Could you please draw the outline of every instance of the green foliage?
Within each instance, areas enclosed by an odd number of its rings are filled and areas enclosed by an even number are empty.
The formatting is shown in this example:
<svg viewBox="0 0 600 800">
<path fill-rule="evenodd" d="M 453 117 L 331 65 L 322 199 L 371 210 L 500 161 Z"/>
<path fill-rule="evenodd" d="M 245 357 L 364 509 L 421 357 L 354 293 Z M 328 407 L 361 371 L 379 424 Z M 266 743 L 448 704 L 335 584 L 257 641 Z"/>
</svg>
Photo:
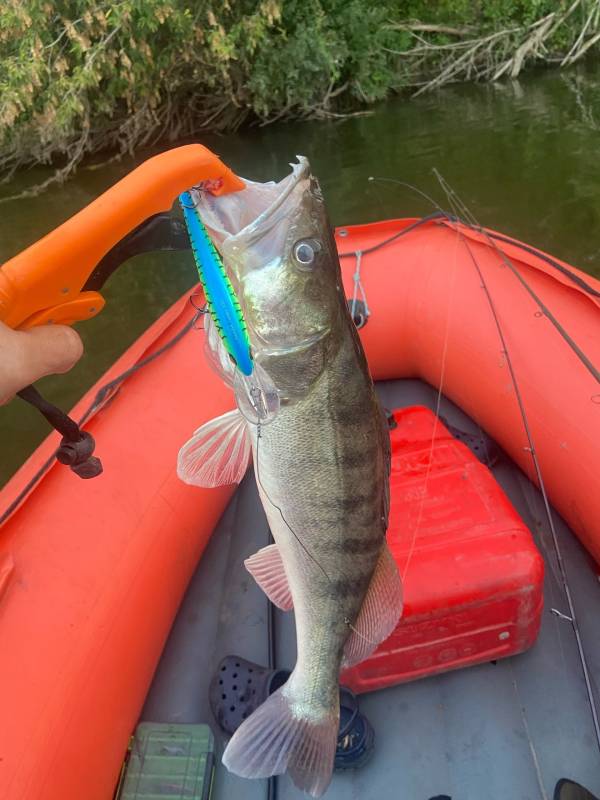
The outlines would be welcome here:
<svg viewBox="0 0 600 800">
<path fill-rule="evenodd" d="M 517 30 L 502 39 L 504 51 L 518 46 L 532 25 L 552 12 L 564 11 L 572 4 L 555 0 L 371 0 L 201 0 L 191 4 L 181 0 L 121 0 L 101 3 L 84 0 L 5 0 L 0 6 L 0 167 L 9 175 L 23 163 L 58 161 L 57 179 L 63 179 L 86 154 L 102 150 L 124 152 L 162 140 L 176 140 L 204 128 L 231 130 L 252 117 L 265 121 L 285 116 L 336 116 L 385 97 L 390 91 L 418 85 L 444 67 L 454 48 L 442 49 L 458 40 L 505 29 Z M 544 54 L 567 52 L 596 0 L 580 0 L 577 10 L 543 42 Z M 475 73 L 452 72 L 453 79 L 488 76 L 475 63 Z M 529 61 L 541 58 L 539 48 L 526 55 Z M 597 17 L 587 28 L 588 35 L 597 29 Z"/>
</svg>

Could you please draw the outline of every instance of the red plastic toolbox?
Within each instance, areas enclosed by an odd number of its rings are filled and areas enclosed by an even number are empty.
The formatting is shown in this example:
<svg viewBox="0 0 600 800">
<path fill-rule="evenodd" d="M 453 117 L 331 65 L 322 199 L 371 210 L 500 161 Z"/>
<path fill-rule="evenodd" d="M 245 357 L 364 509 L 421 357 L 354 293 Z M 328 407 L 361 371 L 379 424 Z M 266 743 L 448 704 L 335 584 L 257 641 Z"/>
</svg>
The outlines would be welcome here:
<svg viewBox="0 0 600 800">
<path fill-rule="evenodd" d="M 522 652 L 533 644 L 539 631 L 543 601 L 543 561 L 527 528 L 486 466 L 479 462 L 467 447 L 455 439 L 429 409 L 415 406 L 394 412 L 397 427 L 392 430 L 391 512 L 387 540 L 404 579 L 404 615 L 393 633 L 370 658 L 343 673 L 341 681 L 359 693 Z"/>
</svg>

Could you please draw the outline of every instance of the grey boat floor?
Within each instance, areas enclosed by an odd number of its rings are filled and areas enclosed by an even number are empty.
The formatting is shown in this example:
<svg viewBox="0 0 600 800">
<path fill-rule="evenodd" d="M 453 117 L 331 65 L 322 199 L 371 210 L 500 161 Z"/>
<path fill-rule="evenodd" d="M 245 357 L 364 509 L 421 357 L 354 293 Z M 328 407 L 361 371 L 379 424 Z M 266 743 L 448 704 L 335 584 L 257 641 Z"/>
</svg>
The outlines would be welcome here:
<svg viewBox="0 0 600 800">
<path fill-rule="evenodd" d="M 526 654 L 429 678 L 360 696 L 360 706 L 375 730 L 375 752 L 369 763 L 359 770 L 336 773 L 326 795 L 329 800 L 340 798 L 424 800 L 443 793 L 455 800 L 551 800 L 557 779 L 570 776 L 600 797 L 600 755 L 572 623 L 553 612 L 569 613 L 541 495 L 510 460 L 501 459 L 493 473 L 531 530 L 546 561 L 545 602 L 541 632 L 537 643 Z M 268 661 L 267 600 L 243 567 L 243 560 L 268 542 L 268 529 L 253 479 L 249 473 L 226 510 L 193 577 L 168 640 L 142 714 L 142 720 L 161 722 L 208 722 L 216 733 L 218 762 L 212 796 L 214 800 L 262 800 L 267 797 L 267 780 L 248 781 L 232 775 L 219 763 L 226 741 L 217 728 L 208 704 L 208 686 L 215 667 L 224 655 L 233 653 L 265 665 Z M 596 697 L 600 663 L 600 586 L 589 557 L 557 514 L 554 517 Z M 386 408 L 395 408 L 417 404 L 435 408 L 438 392 L 417 380 L 380 383 L 377 388 Z M 296 657 L 293 615 L 276 612 L 276 666 L 292 668 Z M 441 412 L 452 425 L 480 434 L 476 425 L 455 406 L 442 397 Z M 278 797 L 282 800 L 307 797 L 295 788 L 287 776 L 278 777 Z"/>
</svg>

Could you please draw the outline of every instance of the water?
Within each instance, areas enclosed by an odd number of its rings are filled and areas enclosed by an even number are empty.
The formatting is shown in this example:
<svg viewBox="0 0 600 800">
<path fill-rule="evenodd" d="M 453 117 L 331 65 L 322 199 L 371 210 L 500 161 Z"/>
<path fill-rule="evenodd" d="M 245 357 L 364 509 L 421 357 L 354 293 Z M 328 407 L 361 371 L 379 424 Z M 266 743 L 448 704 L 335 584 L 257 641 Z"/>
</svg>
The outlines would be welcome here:
<svg viewBox="0 0 600 800">
<path fill-rule="evenodd" d="M 281 124 L 251 129 L 232 137 L 198 136 L 198 140 L 218 152 L 236 173 L 259 181 L 283 177 L 296 153 L 307 155 L 321 182 L 334 225 L 429 213 L 433 209 L 419 196 L 395 185 L 368 183 L 369 175 L 392 177 L 414 184 L 444 205 L 444 198 L 431 169 L 437 168 L 482 223 L 535 245 L 591 273 L 600 275 L 600 68 L 589 68 L 573 73 L 541 73 L 515 83 L 458 86 L 415 100 L 395 99 L 378 107 L 372 114 L 342 121 Z M 69 375 L 46 378 L 38 384 L 46 397 L 68 409 L 152 321 L 197 280 L 190 254 L 139 257 L 120 268 L 103 290 L 108 306 L 97 318 L 79 326 L 86 350 L 83 359 Z M 9 258 L 72 215 L 136 165 L 130 160 L 98 170 L 83 170 L 65 186 L 52 189 L 41 197 L 0 205 L 0 262 Z M 2 443 L 1 486 L 49 431 L 42 418 L 18 399 L 0 410 L 0 439 Z M 45 178 L 49 173 L 41 168 L 21 173 L 9 189 L 13 193 Z"/>
</svg>

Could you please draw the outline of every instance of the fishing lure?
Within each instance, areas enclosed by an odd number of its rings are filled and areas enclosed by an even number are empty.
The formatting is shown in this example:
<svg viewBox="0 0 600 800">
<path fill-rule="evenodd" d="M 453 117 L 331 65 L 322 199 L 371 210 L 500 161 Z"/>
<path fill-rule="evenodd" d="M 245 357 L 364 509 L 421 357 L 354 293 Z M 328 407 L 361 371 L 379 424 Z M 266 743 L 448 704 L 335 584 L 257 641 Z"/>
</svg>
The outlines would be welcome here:
<svg viewBox="0 0 600 800">
<path fill-rule="evenodd" d="M 199 215 L 191 193 L 187 191 L 180 195 L 179 200 L 183 213 L 201 283 L 203 287 L 209 311 L 227 351 L 242 374 L 248 376 L 252 374 L 254 365 L 251 357 L 249 337 L 243 315 L 232 285 L 226 273 L 222 260 L 211 239 Z"/>
</svg>

